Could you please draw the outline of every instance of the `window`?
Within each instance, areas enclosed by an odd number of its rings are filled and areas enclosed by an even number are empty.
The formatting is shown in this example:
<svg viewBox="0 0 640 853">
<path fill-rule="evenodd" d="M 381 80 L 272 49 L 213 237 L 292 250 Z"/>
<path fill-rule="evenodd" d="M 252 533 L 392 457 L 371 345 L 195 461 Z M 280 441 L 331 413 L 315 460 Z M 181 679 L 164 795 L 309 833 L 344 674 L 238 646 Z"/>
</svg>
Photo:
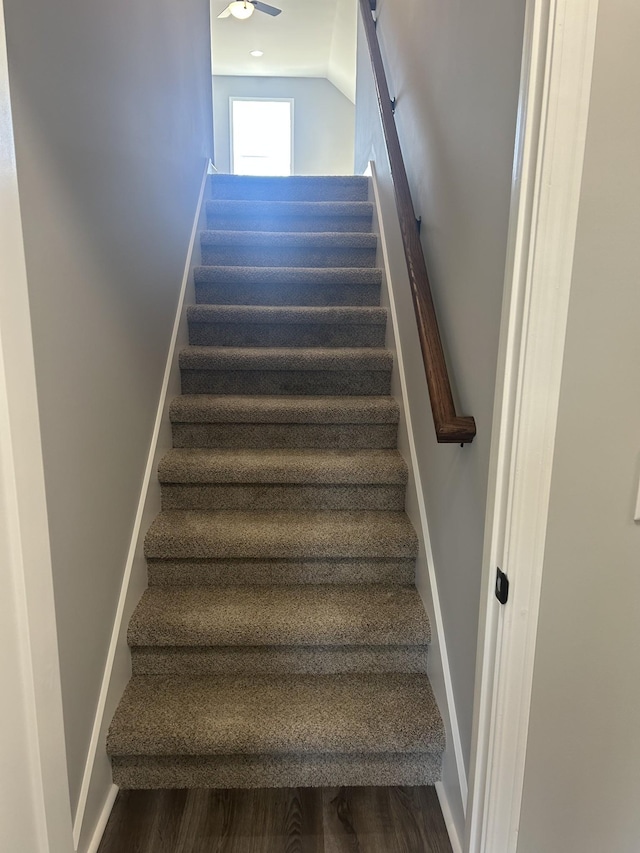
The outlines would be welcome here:
<svg viewBox="0 0 640 853">
<path fill-rule="evenodd" d="M 233 174 L 287 176 L 292 174 L 293 164 L 292 138 L 293 126 L 293 99 L 267 99 L 230 98 L 231 154 L 231 170 Z"/>
</svg>

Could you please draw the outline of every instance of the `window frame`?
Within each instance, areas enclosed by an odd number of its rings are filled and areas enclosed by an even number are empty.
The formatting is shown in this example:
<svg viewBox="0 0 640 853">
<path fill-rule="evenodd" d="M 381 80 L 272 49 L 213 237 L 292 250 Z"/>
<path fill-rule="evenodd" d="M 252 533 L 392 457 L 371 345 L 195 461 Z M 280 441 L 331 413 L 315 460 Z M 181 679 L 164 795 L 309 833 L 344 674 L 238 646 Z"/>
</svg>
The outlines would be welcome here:
<svg viewBox="0 0 640 853">
<path fill-rule="evenodd" d="M 235 175 L 234 148 L 234 133 L 233 104 L 237 101 L 264 102 L 282 102 L 289 103 L 290 107 L 290 175 L 294 175 L 294 118 L 295 114 L 294 107 L 294 98 L 280 97 L 233 96 L 229 96 L 229 153 L 230 173 Z"/>
</svg>

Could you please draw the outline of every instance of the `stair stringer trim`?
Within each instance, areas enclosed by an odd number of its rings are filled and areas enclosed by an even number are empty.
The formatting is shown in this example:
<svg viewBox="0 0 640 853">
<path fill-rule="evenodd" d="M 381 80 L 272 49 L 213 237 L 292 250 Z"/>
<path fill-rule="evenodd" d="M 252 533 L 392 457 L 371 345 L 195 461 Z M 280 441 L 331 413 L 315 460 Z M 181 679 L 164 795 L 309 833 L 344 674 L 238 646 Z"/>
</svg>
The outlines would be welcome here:
<svg viewBox="0 0 640 853">
<path fill-rule="evenodd" d="M 147 567 L 144 555 L 144 540 L 146 532 L 161 508 L 161 492 L 157 474 L 159 461 L 173 445 L 169 409 L 170 401 L 181 393 L 181 380 L 178 359 L 180 349 L 188 344 L 187 306 L 195 304 L 193 271 L 200 263 L 199 233 L 206 228 L 205 195 L 210 164 L 208 159 L 204 169 L 191 233 L 151 441 L 127 557 L 88 750 L 77 809 L 73 822 L 74 850 L 92 853 L 97 849 L 113 805 L 118 788 L 113 784 L 111 763 L 106 751 L 107 731 L 117 705 L 131 676 L 131 658 L 127 640 L 127 629 L 130 618 L 147 585 Z M 92 814 L 94 819 L 90 821 L 87 814 Z"/>
<path fill-rule="evenodd" d="M 464 818 L 468 793 L 468 785 L 454 695 L 427 516 L 409 399 L 396 300 L 400 290 L 410 294 L 410 287 L 404 259 L 400 229 L 392 196 L 386 200 L 376 169 L 376 163 L 374 159 L 369 162 L 372 199 L 374 206 L 373 231 L 378 234 L 378 265 L 383 268 L 382 305 L 389 308 L 390 323 L 387 330 L 387 347 L 395 355 L 392 376 L 392 395 L 401 402 L 398 436 L 398 448 L 408 465 L 409 473 L 406 496 L 406 511 L 414 526 L 420 542 L 420 551 L 416 565 L 416 584 L 432 626 L 432 637 L 428 660 L 428 674 L 445 727 L 447 743 L 442 762 L 442 780 L 435 784 L 454 853 L 462 853 L 461 839 L 464 835 Z M 424 378 L 425 395 L 429 392 Z"/>
</svg>

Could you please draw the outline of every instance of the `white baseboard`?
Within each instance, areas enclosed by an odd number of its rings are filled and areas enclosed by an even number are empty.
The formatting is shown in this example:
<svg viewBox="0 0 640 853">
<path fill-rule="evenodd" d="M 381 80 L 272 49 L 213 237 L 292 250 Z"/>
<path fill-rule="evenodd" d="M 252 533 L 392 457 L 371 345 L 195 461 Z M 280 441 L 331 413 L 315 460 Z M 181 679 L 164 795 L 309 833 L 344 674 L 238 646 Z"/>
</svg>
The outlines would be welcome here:
<svg viewBox="0 0 640 853">
<path fill-rule="evenodd" d="M 192 229 L 154 426 L 116 611 L 78 803 L 73 825 L 74 850 L 84 853 L 93 853 L 104 831 L 117 791 L 111 780 L 110 762 L 106 753 L 106 732 L 113 713 L 130 677 L 131 665 L 126 635 L 129 618 L 147 585 L 146 566 L 143 550 L 145 534 L 153 518 L 160 510 L 160 490 L 156 475 L 158 461 L 171 446 L 171 429 L 168 412 L 171 399 L 180 393 L 179 349 L 188 343 L 188 335 L 185 306 L 193 302 L 193 268 L 200 260 L 197 236 L 205 215 L 204 197 L 209 166 L 208 160 L 203 176 Z"/>
<path fill-rule="evenodd" d="M 88 845 L 86 848 L 86 853 L 97 853 L 116 799 L 119 789 L 114 783 L 109 790 L 99 817 Z"/>
<path fill-rule="evenodd" d="M 447 745 L 443 759 L 443 773 L 438 792 L 447 809 L 447 825 L 454 845 L 456 841 L 460 850 L 460 839 L 464 834 L 464 817 L 468 792 L 468 786 L 454 695 L 433 555 L 411 411 L 396 300 L 401 297 L 396 291 L 406 285 L 404 298 L 410 298 L 410 288 L 395 209 L 395 204 L 384 200 L 375 161 L 370 163 L 375 213 L 375 221 L 379 236 L 379 250 L 381 254 L 391 326 L 388 332 L 394 354 L 394 395 L 401 398 L 401 419 L 399 433 L 399 448 L 408 457 L 409 479 L 407 494 L 407 511 L 416 529 L 421 545 L 416 574 L 418 588 L 431 622 L 433 635 L 429 656 L 429 676 L 446 729 Z M 395 239 L 401 251 L 395 251 L 395 258 L 391 258 L 389 241 Z M 425 376 L 423 394 L 428 394 Z"/>
<path fill-rule="evenodd" d="M 462 853 L 463 849 L 462 845 L 447 793 L 446 789 L 442 782 L 436 782 L 435 787 L 443 817 L 452 847 L 453 853 Z"/>
</svg>

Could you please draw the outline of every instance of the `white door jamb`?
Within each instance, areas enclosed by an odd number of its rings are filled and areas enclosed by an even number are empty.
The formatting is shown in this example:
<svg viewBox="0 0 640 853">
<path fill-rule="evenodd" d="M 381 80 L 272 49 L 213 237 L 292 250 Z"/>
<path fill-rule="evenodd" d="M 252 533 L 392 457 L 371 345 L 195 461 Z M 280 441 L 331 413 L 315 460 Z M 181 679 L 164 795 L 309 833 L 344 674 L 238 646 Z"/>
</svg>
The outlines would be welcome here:
<svg viewBox="0 0 640 853">
<path fill-rule="evenodd" d="M 598 0 L 527 0 L 500 348 L 497 374 L 478 649 L 470 790 L 465 847 L 466 853 L 516 853 L 522 795 L 537 626 L 557 415 L 589 105 Z M 497 566 L 507 573 L 510 581 L 509 601 L 503 607 L 493 595 Z"/>
<path fill-rule="evenodd" d="M 69 853 L 73 850 L 51 560 L 32 339 L 10 99 L 3 4 L 0 0 L 0 574 L 2 578 L 0 632 L 0 660 L 4 681 L 0 709 L 1 749 L 3 757 L 1 776 L 0 834 L 10 849 L 38 853 Z"/>
</svg>

